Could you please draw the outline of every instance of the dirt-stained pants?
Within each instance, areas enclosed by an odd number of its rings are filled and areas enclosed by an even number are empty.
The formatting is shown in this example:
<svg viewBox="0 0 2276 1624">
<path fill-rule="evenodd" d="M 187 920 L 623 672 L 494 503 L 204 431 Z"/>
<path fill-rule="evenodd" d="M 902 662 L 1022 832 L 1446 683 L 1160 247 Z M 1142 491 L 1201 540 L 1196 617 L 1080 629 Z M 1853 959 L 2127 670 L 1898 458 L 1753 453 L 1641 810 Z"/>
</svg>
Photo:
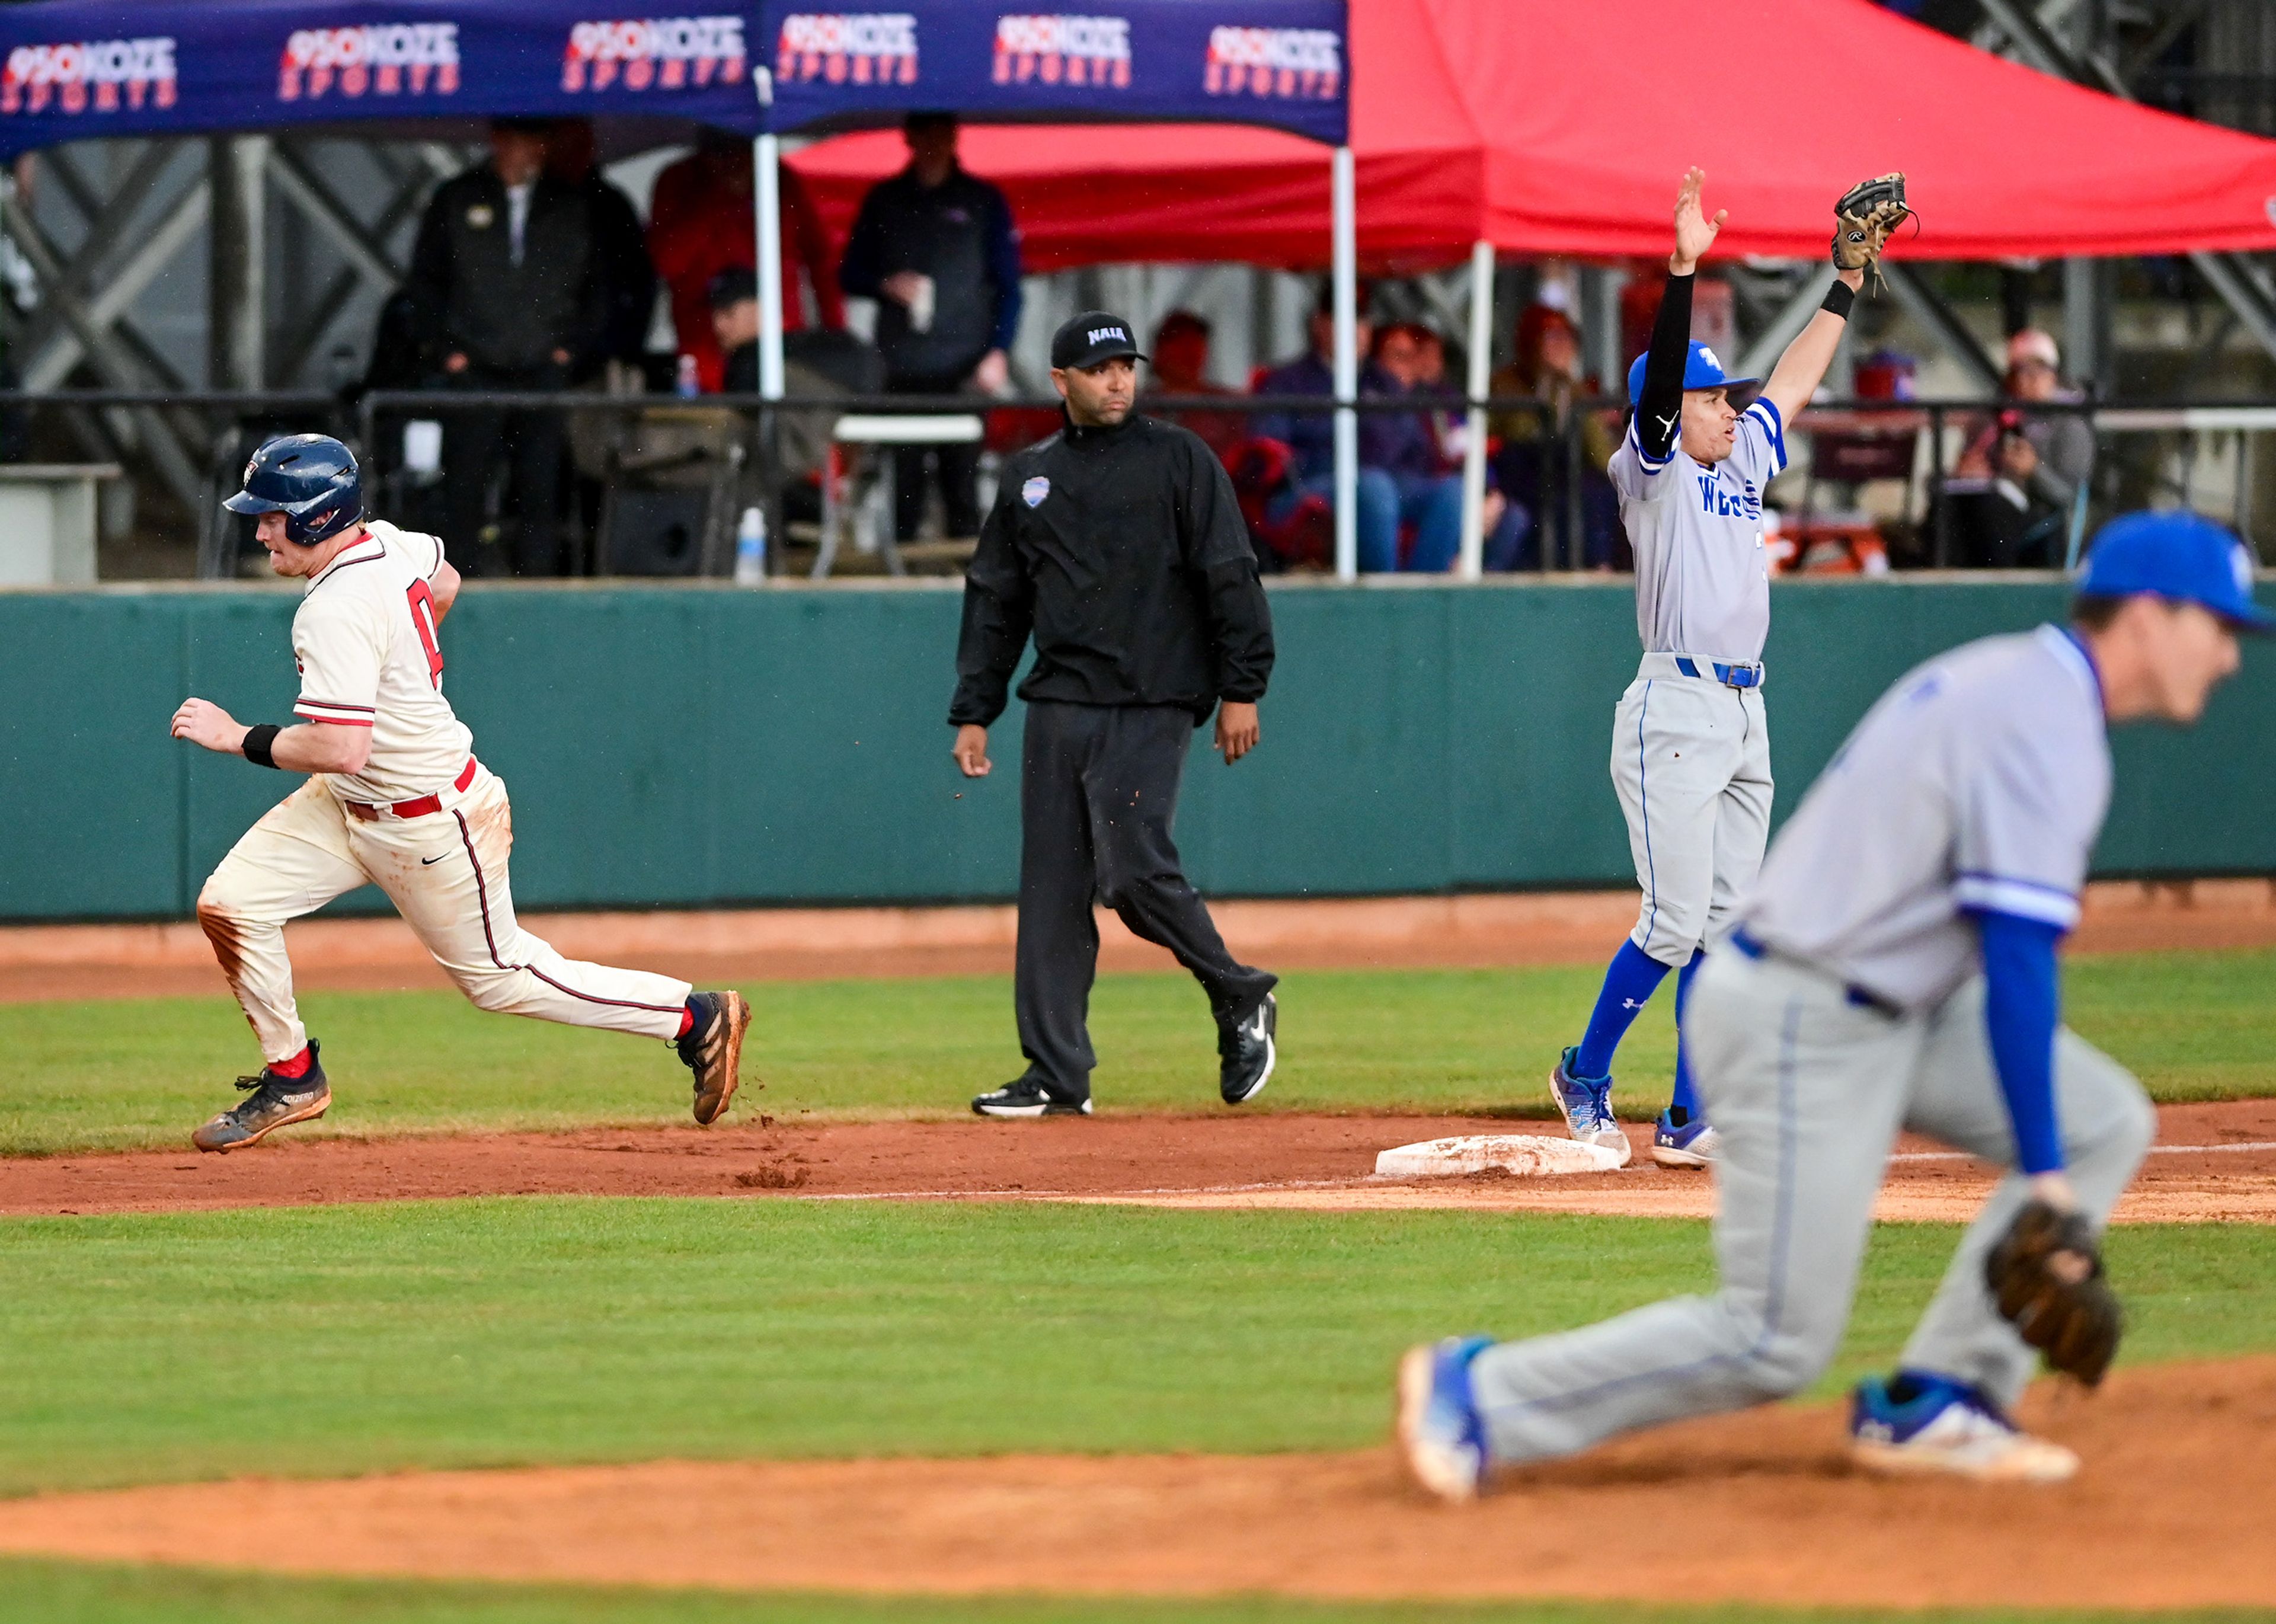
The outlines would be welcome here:
<svg viewBox="0 0 2276 1624">
<path fill-rule="evenodd" d="M 1721 1284 L 1715 1295 L 1674 1298 L 1587 1328 L 1486 1348 L 1471 1366 L 1476 1399 L 1495 1460 L 1519 1461 L 1567 1454 L 1633 1428 L 1762 1404 L 1807 1388 L 1830 1364 L 1843 1338 L 1887 1157 L 1900 1128 L 1909 1128 L 2009 1168 L 1966 1234 L 1900 1362 L 1977 1386 L 2001 1406 L 2013 1406 L 2037 1359 L 1998 1310 L 1984 1283 L 1984 1257 L 2028 1197 L 1987 1041 L 1980 978 L 1926 1013 L 1898 1019 L 1851 1003 L 1841 986 L 1812 968 L 1731 952 L 1711 955 L 1699 975 L 1683 1023 L 1703 1103 L 1721 1137 L 1714 1239 Z M 2133 1176 L 2154 1134 L 2155 1116 L 2137 1081 L 2114 1061 L 2066 1028 L 2055 1044 L 2055 1089 L 2067 1172 L 2083 1209 L 2101 1224 Z"/>
<path fill-rule="evenodd" d="M 439 812 L 404 819 L 384 810 L 372 822 L 351 816 L 323 777 L 314 777 L 257 822 L 232 848 L 200 892 L 197 915 L 269 1062 L 290 1059 L 307 1042 L 297 1010 L 282 926 L 367 882 L 379 885 L 438 963 L 478 1008 L 667 1039 L 677 1035 L 690 984 L 665 976 L 570 960 L 518 925 L 510 893 L 511 809 L 505 784 L 484 768 L 464 792 L 444 788 Z"/>
</svg>

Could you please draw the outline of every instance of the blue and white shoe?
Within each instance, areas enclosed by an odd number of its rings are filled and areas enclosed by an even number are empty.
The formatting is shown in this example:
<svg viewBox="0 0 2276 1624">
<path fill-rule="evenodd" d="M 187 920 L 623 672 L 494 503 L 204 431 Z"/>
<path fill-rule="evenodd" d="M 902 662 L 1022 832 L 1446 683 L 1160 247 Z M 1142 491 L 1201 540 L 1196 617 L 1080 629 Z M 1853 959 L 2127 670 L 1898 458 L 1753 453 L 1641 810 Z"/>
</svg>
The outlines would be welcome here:
<svg viewBox="0 0 2276 1624">
<path fill-rule="evenodd" d="M 1398 1371 L 1397 1440 L 1408 1470 L 1421 1487 L 1450 1502 L 1465 1502 L 1477 1498 L 1490 1462 L 1482 1423 L 1473 1405 L 1469 1363 L 1493 1341 L 1489 1337 L 1472 1336 L 1415 1346 L 1403 1355 Z"/>
<path fill-rule="evenodd" d="M 1671 1112 L 1664 1111 L 1657 1119 L 1651 1151 L 1653 1160 L 1663 1166 L 1684 1168 L 1704 1168 L 1713 1164 L 1719 1152 L 1719 1135 L 1703 1117 L 1694 1115 L 1680 1128 L 1673 1125 Z"/>
<path fill-rule="evenodd" d="M 1995 1402 L 1973 1386 L 1929 1373 L 1903 1372 L 1915 1390 L 1911 1398 L 1899 1402 L 1881 1378 L 1867 1377 L 1855 1392 L 1850 1425 L 1853 1459 L 1870 1470 L 1892 1474 L 1942 1473 L 1983 1481 L 2047 1484 L 2067 1480 L 2078 1470 L 2079 1458 L 2068 1448 L 2025 1434 Z"/>
<path fill-rule="evenodd" d="M 1610 1099 L 1612 1080 L 1609 1074 L 1597 1080 L 1577 1077 L 1571 1072 L 1578 1048 L 1567 1048 L 1551 1073 L 1551 1091 L 1572 1139 L 1626 1152 L 1628 1144 L 1612 1113 Z"/>
</svg>

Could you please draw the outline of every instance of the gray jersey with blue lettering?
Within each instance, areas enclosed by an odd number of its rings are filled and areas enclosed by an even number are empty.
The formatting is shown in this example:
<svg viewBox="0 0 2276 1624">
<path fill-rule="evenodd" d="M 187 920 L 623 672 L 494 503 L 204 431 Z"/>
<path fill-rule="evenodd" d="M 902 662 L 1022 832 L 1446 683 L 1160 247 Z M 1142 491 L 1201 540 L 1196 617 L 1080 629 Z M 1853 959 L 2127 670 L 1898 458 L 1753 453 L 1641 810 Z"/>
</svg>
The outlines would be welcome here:
<svg viewBox="0 0 2276 1624">
<path fill-rule="evenodd" d="M 1731 456 L 1717 465 L 1701 464 L 1682 450 L 1679 438 L 1665 459 L 1655 462 L 1643 451 L 1633 424 L 1608 465 L 1635 558 L 1638 626 L 1644 652 L 1686 654 L 1741 664 L 1759 662 L 1769 626 L 1768 559 L 1763 539 L 1762 512 L 1764 489 L 1787 465 L 1782 421 L 1774 404 L 1759 396 L 1741 416 Z"/>
<path fill-rule="evenodd" d="M 1900 679 L 1867 714 L 1772 844 L 1755 889 L 1738 908 L 1742 928 L 1773 951 L 1812 964 L 1909 1010 L 1937 1006 L 1981 968 L 1977 937 L 1964 915 L 1972 909 L 2004 913 L 2069 930 L 2079 918 L 2078 897 L 2108 804 L 2112 770 L 2098 679 L 2086 653 L 2070 633 L 2049 625 L 2034 633 L 1980 640 L 1931 660 Z"/>
</svg>

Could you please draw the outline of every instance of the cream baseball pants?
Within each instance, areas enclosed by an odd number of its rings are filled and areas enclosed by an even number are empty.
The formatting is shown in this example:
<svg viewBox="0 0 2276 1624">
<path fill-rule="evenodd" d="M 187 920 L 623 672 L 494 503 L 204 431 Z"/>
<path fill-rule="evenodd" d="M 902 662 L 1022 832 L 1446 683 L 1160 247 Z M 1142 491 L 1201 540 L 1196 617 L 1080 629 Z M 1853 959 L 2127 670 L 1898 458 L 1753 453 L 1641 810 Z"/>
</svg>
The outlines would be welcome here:
<svg viewBox="0 0 2276 1624">
<path fill-rule="evenodd" d="M 289 1059 L 307 1039 L 297 1010 L 282 927 L 365 883 L 377 884 L 436 961 L 473 1003 L 485 1010 L 669 1039 L 678 1034 L 690 984 L 662 975 L 567 960 L 518 924 L 510 891 L 511 808 L 504 782 L 479 766 L 465 791 L 444 788 L 435 812 L 405 818 L 383 807 L 368 819 L 352 815 L 322 775 L 313 777 L 262 817 L 240 839 L 205 884 L 197 901 L 198 918 L 269 1063 Z"/>
</svg>

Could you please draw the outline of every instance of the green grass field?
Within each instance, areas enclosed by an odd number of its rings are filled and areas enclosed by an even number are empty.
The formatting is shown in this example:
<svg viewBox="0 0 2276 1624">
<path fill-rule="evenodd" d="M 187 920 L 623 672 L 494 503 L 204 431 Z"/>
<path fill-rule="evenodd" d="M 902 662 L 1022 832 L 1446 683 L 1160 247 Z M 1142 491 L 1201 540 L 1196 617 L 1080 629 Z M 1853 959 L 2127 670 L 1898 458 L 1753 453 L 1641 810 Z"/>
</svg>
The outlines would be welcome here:
<svg viewBox="0 0 2276 1624">
<path fill-rule="evenodd" d="M 1033 1597 L 878 1599 L 798 1594 L 751 1597 L 695 1591 L 270 1578 L 244 1575 L 0 1560 L 0 1605 L 12 1609 L 4 1616 L 57 1624 L 136 1624 L 159 1618 L 170 1624 L 2004 1624 L 2052 1615 L 1974 1610 L 1894 1611 L 1781 1610 L 1751 1605 L 1684 1607 L 1549 1602 L 1338 1605 L 1263 1597 L 1172 1602 Z M 2152 1614 L 2164 1624 L 2240 1624 L 2252 1613 L 2192 1611 Z M 2066 1624 L 2143 1624 L 2143 1613 L 2073 1612 L 2060 1615 Z"/>
<path fill-rule="evenodd" d="M 1294 973 L 1282 986 L 1282 1066 L 1259 1106 L 1271 1111 L 1405 1109 L 1548 1114 L 1543 1077 L 1584 1021 L 1600 974 L 1587 966 L 1514 969 Z M 638 1040 L 482 1014 L 452 993 L 308 994 L 304 1015 L 324 1044 L 337 1104 L 317 1132 L 335 1135 L 684 1121 L 687 1075 L 666 1050 Z M 0 1006 L 0 1154 L 181 1145 L 190 1127 L 233 1098 L 228 1081 L 257 1062 L 236 1006 L 219 998 Z M 1020 1069 L 1004 978 L 772 983 L 745 988 L 756 1011 L 746 1061 L 769 1085 L 741 1109 L 836 1115 L 949 1115 Z M 2276 952 L 2259 951 L 2082 959 L 2067 969 L 2067 1013 L 2074 1026 L 2135 1068 L 2161 1101 L 2276 1094 Z M 1215 1036 L 1198 991 L 1180 975 L 1105 976 L 1093 1001 L 1102 1109 L 1215 1109 Z M 1672 998 L 1665 990 L 1623 1047 L 1618 1105 L 1628 1116 L 1658 1110 L 1673 1060 Z"/>
<path fill-rule="evenodd" d="M 692 1458 L 1316 1449 L 1361 1446 L 1384 1434 L 1391 1360 L 1411 1339 L 1469 1327 L 1509 1336 L 1571 1325 L 1711 1280 L 1706 1226 L 1696 1222 L 1465 1212 L 1185 1211 L 1111 1207 L 498 1197 L 396 1205 L 0 1220 L 0 1494 L 251 1474 L 322 1476 L 407 1468 Z M 1195 1604 L 1039 1597 L 947 1601 L 333 1581 L 12 1559 L 0 1562 L 0 1624 L 592 1621 L 1011 1624 L 1705 1624 L 1895 1615 L 1589 1605 L 1337 1606 L 1261 1598 Z M 683 1120 L 684 1075 L 668 1055 L 623 1039 L 479 1015 L 450 996 L 314 996 L 312 1022 L 335 1054 L 336 1132 Z M 1286 1067 L 1267 1098 L 1276 1109 L 1540 1109 L 1536 1075 L 1594 990 L 1590 970 L 1293 975 L 1285 993 Z M 0 1007 L 0 1143 L 19 1153 L 179 1142 L 244 1062 L 244 1027 L 220 1000 Z M 753 1052 L 777 1113 L 946 1114 L 1013 1068 L 1006 986 L 981 979 L 761 986 Z M 2275 953 L 2083 960 L 2068 972 L 2070 1016 L 2169 1099 L 2276 1094 Z M 2138 1362 L 2276 1350 L 2276 1231 L 2247 1225 L 2115 1231 L 2109 1254 L 2131 1310 L 2125 1359 Z M 1166 1109 L 1212 1104 L 1210 1028 L 1182 977 L 1120 976 L 1102 983 L 1095 1022 L 1111 1106 Z M 1891 1358 L 1943 1266 L 1952 1228 L 1893 1225 L 1877 1233 L 1847 1347 L 1820 1394 Z M 1665 1014 L 1655 1010 L 1627 1049 L 1629 1111 L 1648 1109 L 1670 1059 Z M 1002 1403 L 1002 1372 L 1040 1370 L 1015 1406 Z M 2012 1613 L 1904 1614 L 1960 1624 Z M 234 1393 L 259 1390 L 256 1426 Z"/>
<path fill-rule="evenodd" d="M 171 1624 L 2003 1624 L 2052 1616 L 2005 1611 L 1843 1611 L 1765 1609 L 1754 1605 L 1685 1607 L 1552 1602 L 1335 1605 L 1264 1597 L 1171 1602 L 1032 1597 L 877 1599 L 797 1594 L 754 1598 L 696 1591 L 269 1578 L 241 1575 L 0 1560 L 0 1605 L 12 1609 L 4 1616 L 55 1624 L 133 1624 L 160 1618 Z M 2152 1616 L 2166 1624 L 2240 1624 L 2252 1614 L 2226 1612 L 2166 1612 Z M 2143 1624 L 2140 1613 L 2065 1613 L 2064 1624 Z"/>
</svg>

